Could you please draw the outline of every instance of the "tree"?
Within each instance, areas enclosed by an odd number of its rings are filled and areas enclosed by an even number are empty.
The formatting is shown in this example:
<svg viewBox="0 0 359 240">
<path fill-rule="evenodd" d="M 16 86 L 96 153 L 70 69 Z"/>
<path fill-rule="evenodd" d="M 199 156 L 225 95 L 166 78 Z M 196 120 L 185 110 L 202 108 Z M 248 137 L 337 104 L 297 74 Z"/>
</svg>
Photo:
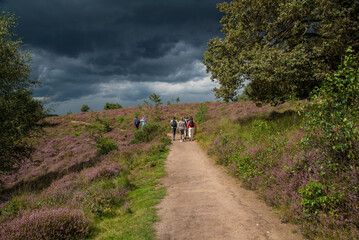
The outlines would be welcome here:
<svg viewBox="0 0 359 240">
<path fill-rule="evenodd" d="M 81 108 L 81 112 L 87 112 L 91 109 L 90 108 L 88 105 L 84 104 Z"/>
<path fill-rule="evenodd" d="M 144 105 L 149 106 L 153 106 L 154 103 L 154 111 L 151 112 L 154 114 L 154 119 L 155 121 L 159 121 L 161 118 L 160 110 L 159 107 L 162 103 L 162 101 L 160 97 L 161 96 L 154 93 L 148 97 L 150 101 L 144 100 Z"/>
<path fill-rule="evenodd" d="M 31 151 L 31 147 L 27 143 L 26 138 L 35 130 L 40 126 L 39 121 L 45 117 L 45 112 L 42 103 L 32 97 L 31 87 L 40 83 L 29 79 L 30 65 L 30 53 L 25 51 L 21 51 L 22 41 L 18 39 L 14 31 L 17 25 L 15 16 L 8 13 L 1 13 L 0 18 L 0 113 L 0 173 L 2 173 L 13 170 L 20 166 L 21 161 L 28 157 Z"/>
<path fill-rule="evenodd" d="M 118 103 L 106 103 L 104 107 L 104 110 L 118 109 L 123 108 L 121 107 L 123 106 Z"/>
<path fill-rule="evenodd" d="M 359 50 L 359 2 L 338 0 L 324 1 L 320 0 L 302 1 L 291 0 L 287 1 L 279 0 L 235 0 L 229 3 L 225 2 L 217 5 L 219 9 L 224 15 L 220 22 L 223 26 L 222 33 L 226 36 L 223 40 L 218 38 L 210 39 L 204 62 L 212 80 L 220 84 L 220 88 L 214 88 L 215 96 L 226 101 L 235 101 L 247 82 L 248 86 L 247 93 L 251 100 L 269 102 L 275 104 L 286 100 L 294 95 L 300 99 L 307 98 L 312 90 L 320 84 L 326 73 L 334 72 L 341 61 L 341 56 L 345 54 L 347 47 L 351 45 L 355 50 Z"/>
</svg>

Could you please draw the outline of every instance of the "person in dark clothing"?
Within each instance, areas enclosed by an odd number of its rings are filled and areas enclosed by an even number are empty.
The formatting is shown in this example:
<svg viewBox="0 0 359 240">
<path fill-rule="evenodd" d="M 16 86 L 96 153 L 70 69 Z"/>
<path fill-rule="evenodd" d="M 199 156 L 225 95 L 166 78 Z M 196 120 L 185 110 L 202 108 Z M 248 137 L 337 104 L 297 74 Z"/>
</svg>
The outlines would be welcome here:
<svg viewBox="0 0 359 240">
<path fill-rule="evenodd" d="M 173 118 L 170 123 L 171 123 L 172 132 L 173 134 L 173 141 L 175 141 L 175 136 L 177 128 L 178 123 L 175 117 L 173 117 Z"/>
<path fill-rule="evenodd" d="M 134 121 L 134 124 L 137 130 L 139 129 L 140 121 L 138 118 L 138 117 L 137 115 Z"/>
</svg>

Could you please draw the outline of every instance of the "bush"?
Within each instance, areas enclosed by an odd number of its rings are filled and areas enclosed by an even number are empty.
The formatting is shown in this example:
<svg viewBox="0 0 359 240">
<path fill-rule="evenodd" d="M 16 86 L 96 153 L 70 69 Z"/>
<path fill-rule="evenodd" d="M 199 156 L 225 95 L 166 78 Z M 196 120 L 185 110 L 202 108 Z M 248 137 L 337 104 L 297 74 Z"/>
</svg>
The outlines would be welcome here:
<svg viewBox="0 0 359 240">
<path fill-rule="evenodd" d="M 197 124 L 199 124 L 205 121 L 206 119 L 206 115 L 208 110 L 208 106 L 207 105 L 209 104 L 204 103 L 206 104 L 202 104 L 199 109 L 195 116 L 195 121 L 196 119 Z"/>
<path fill-rule="evenodd" d="M 88 105 L 84 104 L 81 108 L 81 112 L 87 112 L 91 109 L 90 108 Z"/>
<path fill-rule="evenodd" d="M 157 123 L 149 123 L 145 125 L 142 130 L 137 130 L 139 131 L 134 132 L 134 136 L 132 140 L 131 139 L 131 143 L 136 143 L 149 142 L 154 138 L 160 134 L 164 132 L 165 128 L 159 124 Z"/>
<path fill-rule="evenodd" d="M 310 145 L 322 149 L 324 153 L 329 153 L 333 160 L 345 166 L 352 161 L 356 162 L 359 158 L 358 149 L 359 136 L 358 132 L 359 122 L 359 58 L 358 54 L 353 55 L 350 47 L 348 51 L 349 54 L 344 58 L 343 66 L 339 66 L 338 72 L 332 76 L 328 76 L 320 88 L 315 90 L 312 102 L 306 106 L 305 117 L 306 115 L 305 128 L 307 135 L 306 142 Z"/>
<path fill-rule="evenodd" d="M 96 143 L 96 147 L 99 154 L 104 155 L 109 153 L 110 151 L 118 149 L 118 146 L 114 140 L 111 140 L 111 139 L 100 134 L 100 135 L 94 137 L 94 139 Z"/>
<path fill-rule="evenodd" d="M 73 210 L 65 208 L 61 209 L 30 211 L 24 213 L 22 216 L 11 221 L 3 224 L 0 232 L 1 240 L 12 240 L 35 239 L 49 240 L 58 239 L 85 239 L 88 234 L 89 228 L 92 222 L 81 210 Z"/>
<path fill-rule="evenodd" d="M 104 107 L 104 110 L 108 110 L 117 109 L 123 108 L 121 107 L 123 106 L 118 103 L 106 103 Z"/>
</svg>

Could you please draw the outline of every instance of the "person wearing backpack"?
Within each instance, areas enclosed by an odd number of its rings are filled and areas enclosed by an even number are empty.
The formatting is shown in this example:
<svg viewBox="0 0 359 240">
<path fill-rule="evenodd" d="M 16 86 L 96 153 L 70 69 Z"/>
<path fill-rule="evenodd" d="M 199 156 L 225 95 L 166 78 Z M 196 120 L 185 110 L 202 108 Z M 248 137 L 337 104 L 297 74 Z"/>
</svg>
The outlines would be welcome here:
<svg viewBox="0 0 359 240">
<path fill-rule="evenodd" d="M 173 119 L 171 121 L 171 125 L 173 137 L 173 141 L 175 141 L 175 136 L 177 128 L 178 123 L 175 117 L 173 117 Z"/>
<path fill-rule="evenodd" d="M 139 129 L 140 121 L 138 118 L 138 116 L 136 116 L 134 121 L 134 125 L 135 125 L 137 131 Z"/>
<path fill-rule="evenodd" d="M 184 117 L 178 122 L 178 123 L 180 135 L 180 142 L 183 142 L 185 140 L 184 135 L 186 127 L 186 125 Z"/>
<path fill-rule="evenodd" d="M 184 119 L 186 128 L 185 129 L 185 135 L 184 139 L 187 139 L 188 137 L 188 130 L 187 126 L 189 119 L 187 115 Z"/>
<path fill-rule="evenodd" d="M 192 141 L 194 140 L 194 136 L 195 130 L 197 130 L 196 124 L 194 120 L 193 121 L 193 117 L 190 117 L 190 118 L 187 124 L 188 134 L 189 139 Z"/>
</svg>

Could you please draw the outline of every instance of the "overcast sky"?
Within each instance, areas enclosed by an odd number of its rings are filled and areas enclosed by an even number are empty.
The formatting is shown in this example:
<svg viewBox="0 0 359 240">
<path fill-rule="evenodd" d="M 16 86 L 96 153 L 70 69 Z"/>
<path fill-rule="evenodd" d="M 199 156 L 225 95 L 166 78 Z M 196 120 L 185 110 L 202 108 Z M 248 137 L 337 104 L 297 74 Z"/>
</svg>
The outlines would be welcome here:
<svg viewBox="0 0 359 240">
<path fill-rule="evenodd" d="M 221 15 L 216 6 L 219 0 L 92 0 L 0 0 L 0 8 L 20 17 L 17 31 L 27 48 L 33 52 L 32 63 L 32 78 L 43 80 L 42 86 L 34 90 L 34 97 L 47 97 L 48 105 L 52 106 L 57 114 L 65 114 L 70 111 L 79 112 L 83 104 L 89 105 L 92 110 L 101 110 L 106 102 L 117 102 L 124 106 L 136 106 L 154 92 L 160 95 L 164 104 L 170 99 L 179 97 L 181 103 L 192 102 L 201 102 L 214 100 L 214 94 L 211 90 L 216 85 L 211 82 L 203 64 L 203 54 L 210 39 L 220 35 L 220 22 Z"/>
</svg>

